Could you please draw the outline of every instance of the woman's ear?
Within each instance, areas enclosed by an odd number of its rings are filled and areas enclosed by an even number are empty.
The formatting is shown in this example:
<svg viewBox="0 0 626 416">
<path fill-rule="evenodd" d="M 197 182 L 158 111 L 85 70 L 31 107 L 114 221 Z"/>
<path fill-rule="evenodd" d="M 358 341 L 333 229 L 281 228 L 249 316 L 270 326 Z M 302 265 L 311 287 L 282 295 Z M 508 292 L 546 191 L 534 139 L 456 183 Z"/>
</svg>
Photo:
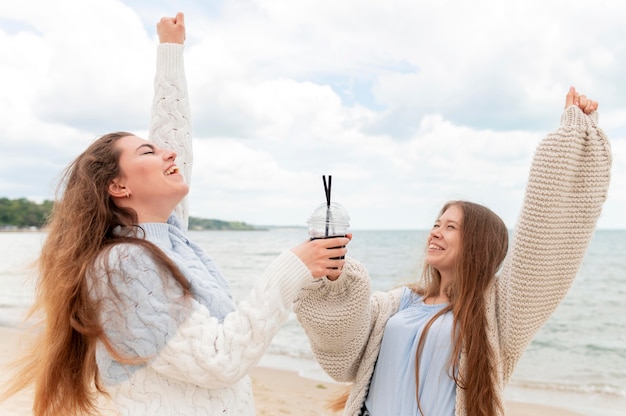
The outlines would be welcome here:
<svg viewBox="0 0 626 416">
<path fill-rule="evenodd" d="M 111 181 L 108 187 L 108 192 L 112 197 L 119 198 L 129 198 L 130 196 L 129 190 L 123 185 L 119 179 L 115 179 Z"/>
</svg>

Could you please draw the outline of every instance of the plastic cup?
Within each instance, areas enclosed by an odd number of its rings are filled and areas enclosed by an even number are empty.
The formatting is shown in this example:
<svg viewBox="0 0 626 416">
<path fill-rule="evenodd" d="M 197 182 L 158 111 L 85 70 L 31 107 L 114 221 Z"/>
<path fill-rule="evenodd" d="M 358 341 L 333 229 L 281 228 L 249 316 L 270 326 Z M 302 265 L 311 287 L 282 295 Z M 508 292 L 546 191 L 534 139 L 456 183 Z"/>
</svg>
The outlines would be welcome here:
<svg viewBox="0 0 626 416">
<path fill-rule="evenodd" d="M 350 224 L 350 219 L 346 209 L 335 201 L 328 205 L 324 203 L 316 208 L 307 221 L 309 236 L 311 240 L 346 236 L 348 232 Z M 343 256 L 336 259 L 343 259 Z"/>
</svg>

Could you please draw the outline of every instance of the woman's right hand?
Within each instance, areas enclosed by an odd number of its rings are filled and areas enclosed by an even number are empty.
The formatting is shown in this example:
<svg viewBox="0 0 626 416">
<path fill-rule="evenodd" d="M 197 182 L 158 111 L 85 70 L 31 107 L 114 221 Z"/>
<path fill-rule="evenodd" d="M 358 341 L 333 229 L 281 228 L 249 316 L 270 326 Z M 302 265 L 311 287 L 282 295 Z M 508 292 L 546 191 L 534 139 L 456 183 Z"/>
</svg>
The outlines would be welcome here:
<svg viewBox="0 0 626 416">
<path fill-rule="evenodd" d="M 174 18 L 168 17 L 162 17 L 160 21 L 157 24 L 157 34 L 158 34 L 160 43 L 176 43 L 183 44 L 186 36 L 185 33 L 184 14 L 179 11 Z"/>
<path fill-rule="evenodd" d="M 339 259 L 339 257 L 345 257 L 347 250 L 346 246 L 350 242 L 352 235 L 350 233 L 345 237 L 339 237 L 323 239 L 308 240 L 298 246 L 292 248 L 292 252 L 302 261 L 309 270 L 314 278 L 318 279 L 327 276 L 329 280 L 336 280 L 339 276 L 345 263 L 345 259 Z"/>
<path fill-rule="evenodd" d="M 566 96 L 565 108 L 567 109 L 568 107 L 573 105 L 579 107 L 585 114 L 589 114 L 594 111 L 598 109 L 598 102 L 590 99 L 585 95 L 579 94 L 573 86 L 571 86 Z"/>
</svg>

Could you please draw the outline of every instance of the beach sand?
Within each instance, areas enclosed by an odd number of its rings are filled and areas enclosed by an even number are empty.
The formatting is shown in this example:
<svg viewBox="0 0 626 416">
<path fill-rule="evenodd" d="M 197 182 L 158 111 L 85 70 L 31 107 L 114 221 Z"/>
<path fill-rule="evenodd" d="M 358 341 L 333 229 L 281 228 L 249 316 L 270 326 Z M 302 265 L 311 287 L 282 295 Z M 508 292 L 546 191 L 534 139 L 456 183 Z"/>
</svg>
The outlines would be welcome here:
<svg viewBox="0 0 626 416">
<path fill-rule="evenodd" d="M 342 385 L 329 382 L 320 381 L 302 377 L 295 372 L 279 369 L 263 367 L 256 367 L 251 373 L 257 412 L 257 416 L 336 416 L 340 413 L 332 413 L 324 409 L 327 400 L 339 394 L 343 389 Z M 9 380 L 10 374 L 5 367 L 9 364 L 23 347 L 21 339 L 22 331 L 0 326 L 0 384 L 4 385 Z M 580 414 L 553 407 L 541 405 L 506 401 L 507 416 L 580 416 Z M 0 415 L 7 416 L 26 416 L 31 414 L 32 391 L 24 391 L 0 404 Z"/>
</svg>

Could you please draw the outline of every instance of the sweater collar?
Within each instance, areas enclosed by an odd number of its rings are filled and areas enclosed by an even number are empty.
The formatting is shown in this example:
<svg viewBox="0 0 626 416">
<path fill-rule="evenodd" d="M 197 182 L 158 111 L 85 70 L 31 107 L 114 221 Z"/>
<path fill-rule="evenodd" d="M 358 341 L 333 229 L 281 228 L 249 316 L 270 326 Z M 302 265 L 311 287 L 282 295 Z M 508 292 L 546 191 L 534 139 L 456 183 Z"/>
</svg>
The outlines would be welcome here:
<svg viewBox="0 0 626 416">
<path fill-rule="evenodd" d="M 165 243 L 169 243 L 170 239 L 170 233 L 172 228 L 175 228 L 171 224 L 167 223 L 142 223 L 138 225 L 144 232 L 143 237 L 147 240 L 158 245 Z"/>
<path fill-rule="evenodd" d="M 188 240 L 180 226 L 180 223 L 176 217 L 172 215 L 165 224 L 157 222 L 153 223 L 142 223 L 138 224 L 137 237 L 139 238 L 143 238 L 157 245 L 171 245 L 171 235 L 173 234 L 182 239 Z M 118 234 L 124 235 L 124 231 L 121 226 L 117 226 L 114 231 Z M 132 235 L 130 233 L 125 235 Z"/>
</svg>

